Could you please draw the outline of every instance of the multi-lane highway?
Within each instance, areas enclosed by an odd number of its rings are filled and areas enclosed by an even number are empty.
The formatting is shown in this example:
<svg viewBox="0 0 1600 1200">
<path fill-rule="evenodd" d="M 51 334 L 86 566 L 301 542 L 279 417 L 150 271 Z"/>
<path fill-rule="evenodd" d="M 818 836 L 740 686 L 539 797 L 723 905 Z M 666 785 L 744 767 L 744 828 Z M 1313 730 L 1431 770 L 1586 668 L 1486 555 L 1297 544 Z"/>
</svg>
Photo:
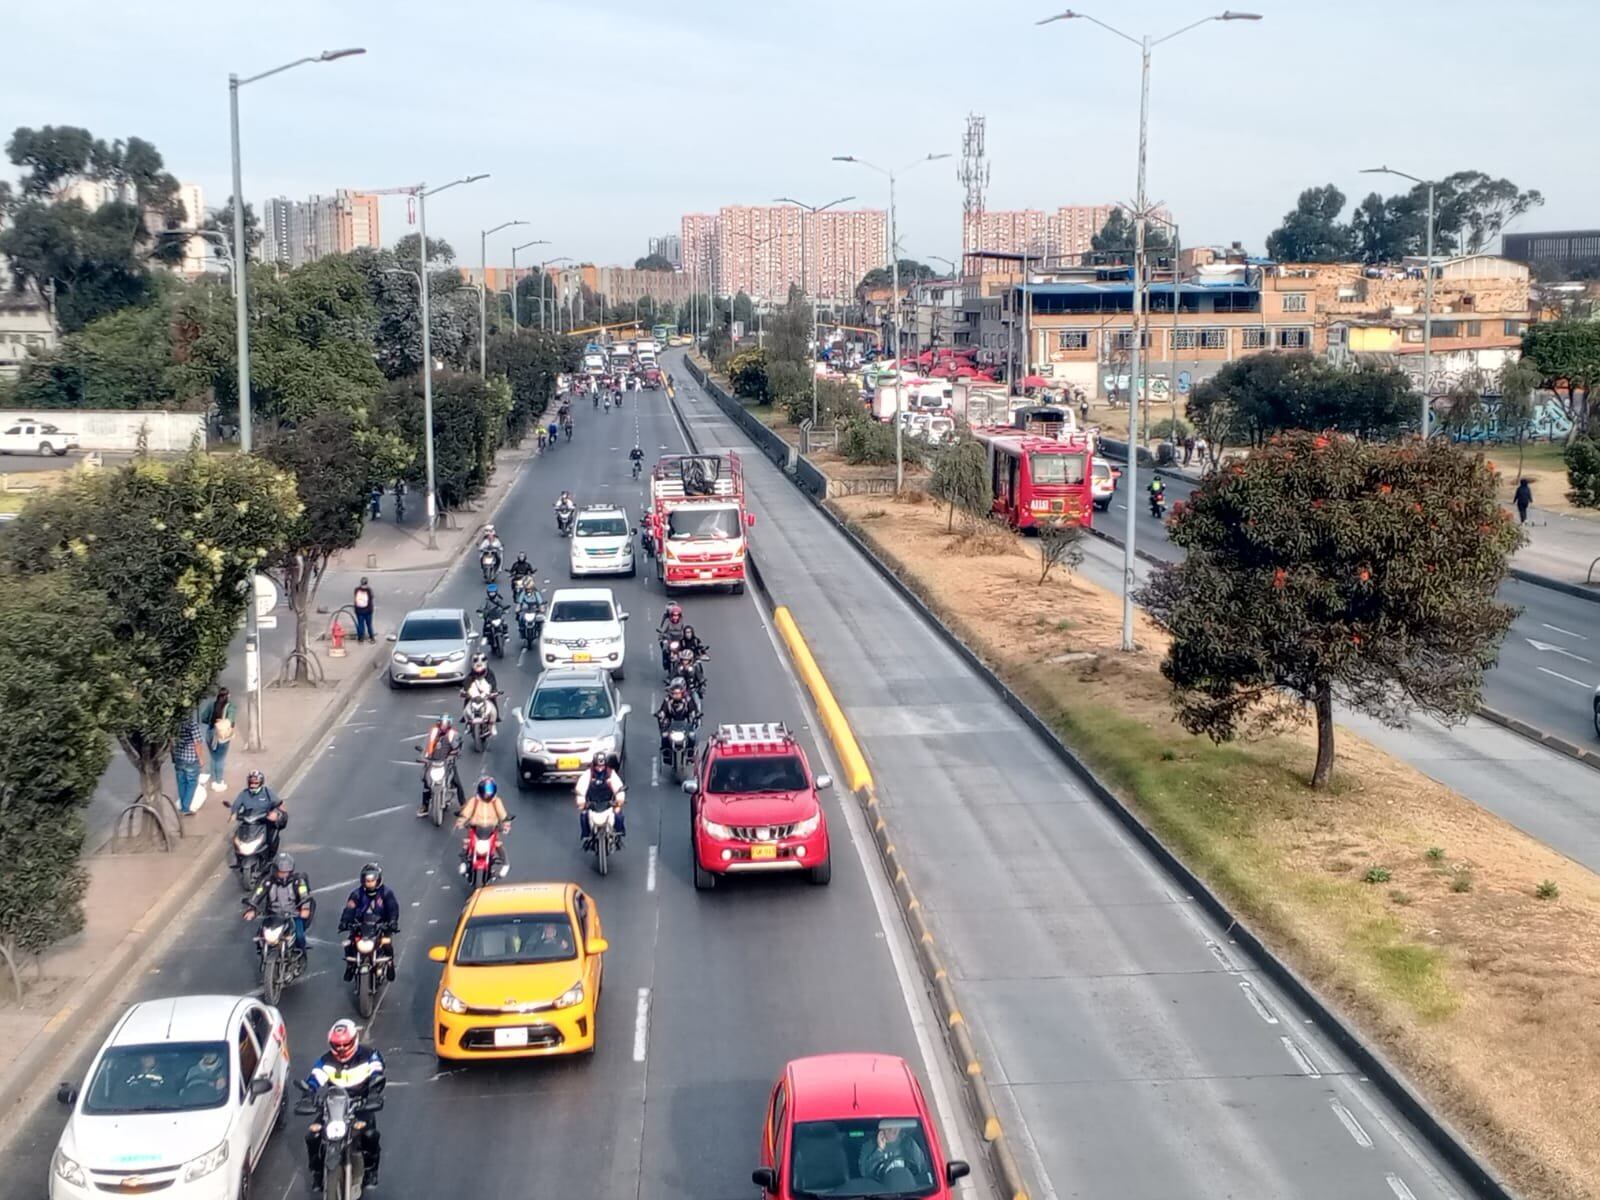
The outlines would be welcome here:
<svg viewBox="0 0 1600 1200">
<path fill-rule="evenodd" d="M 629 840 L 603 880 L 580 851 L 574 807 L 568 789 L 516 793 L 511 728 L 481 758 L 468 748 L 460 767 L 469 787 L 482 767 L 497 773 L 516 819 L 509 842 L 513 879 L 576 880 L 597 900 L 609 943 L 596 1056 L 440 1070 L 428 1039 L 437 974 L 426 949 L 446 939 L 462 906 L 454 837 L 416 819 L 418 739 L 431 715 L 460 709 L 454 690 L 390 692 L 375 677 L 286 792 L 293 823 L 285 839 L 320 895 L 311 974 L 282 998 L 297 1070 L 305 1072 L 335 1018 L 353 1015 L 334 938 L 338 910 L 363 861 L 379 860 L 404 909 L 397 981 L 368 1027 L 367 1038 L 385 1052 L 394 1084 L 381 1120 L 385 1150 L 379 1196 L 480 1195 L 705 1199 L 749 1194 L 766 1094 L 785 1059 L 834 1050 L 882 1050 L 907 1056 L 928 1081 L 926 1013 L 909 946 L 873 860 L 858 854 L 859 817 L 833 793 L 824 799 L 836 838 L 831 886 L 775 877 L 696 894 L 690 882 L 687 797 L 651 770 L 658 737 L 650 714 L 661 691 L 653 630 L 664 600 L 641 576 L 612 583 L 632 618 L 627 628 Z M 637 516 L 646 481 L 632 481 L 627 454 L 637 436 L 649 457 L 684 448 L 662 393 L 644 393 L 610 416 L 579 406 L 575 439 L 530 464 L 495 519 L 510 554 L 526 549 L 552 587 L 567 584 L 566 543 L 557 539 L 549 506 L 564 487 L 582 502 L 615 501 Z M 804 731 L 808 714 L 752 594 L 686 598 L 686 611 L 714 653 L 706 704 L 708 722 L 778 720 Z M 227 875 L 207 883 L 144 975 L 131 983 L 130 997 L 253 990 L 252 930 L 241 922 L 238 885 Z M 6 1153 L 0 1198 L 41 1196 L 63 1113 L 51 1106 L 30 1119 Z M 306 1187 L 301 1118 L 272 1142 L 252 1194 L 278 1200 Z M 476 607 L 483 593 L 473 563 L 451 572 L 429 603 Z M 513 651 L 494 667 L 513 702 L 525 701 L 536 672 Z M 940 1046 L 930 1081 L 948 1116 L 953 1091 Z M 818 771 L 829 767 L 808 731 L 801 738 Z M 96 1014 L 82 1014 L 86 1040 L 98 1042 Z M 967 1149 L 972 1139 L 953 1117 L 948 1131 Z M 70 1074 L 81 1080 L 90 1043 Z"/>
</svg>

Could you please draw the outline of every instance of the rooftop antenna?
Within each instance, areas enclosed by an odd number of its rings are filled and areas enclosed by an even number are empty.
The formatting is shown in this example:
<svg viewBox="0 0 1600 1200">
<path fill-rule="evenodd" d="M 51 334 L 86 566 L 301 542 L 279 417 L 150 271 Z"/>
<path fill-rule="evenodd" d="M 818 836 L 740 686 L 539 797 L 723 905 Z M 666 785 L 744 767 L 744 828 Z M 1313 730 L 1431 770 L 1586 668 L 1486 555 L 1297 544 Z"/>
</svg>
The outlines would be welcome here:
<svg viewBox="0 0 1600 1200">
<path fill-rule="evenodd" d="M 985 154 L 985 117 L 969 113 L 962 141 L 962 150 L 958 167 L 958 178 L 965 190 L 963 205 L 962 244 L 963 256 L 978 249 L 982 242 L 982 221 L 985 205 L 985 192 L 990 178 L 990 167 Z M 967 273 L 964 260 L 963 274 Z"/>
</svg>

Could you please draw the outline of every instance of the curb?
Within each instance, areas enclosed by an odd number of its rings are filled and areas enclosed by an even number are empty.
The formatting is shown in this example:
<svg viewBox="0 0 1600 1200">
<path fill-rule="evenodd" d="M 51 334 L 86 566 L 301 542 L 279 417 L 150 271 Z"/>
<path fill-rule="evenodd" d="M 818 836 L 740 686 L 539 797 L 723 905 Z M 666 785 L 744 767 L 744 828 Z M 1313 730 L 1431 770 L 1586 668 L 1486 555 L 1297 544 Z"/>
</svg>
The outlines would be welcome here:
<svg viewBox="0 0 1600 1200">
<path fill-rule="evenodd" d="M 1480 704 L 1477 709 L 1477 715 L 1549 749 L 1600 770 L 1600 752 L 1580 746 L 1485 705 Z"/>
<path fill-rule="evenodd" d="M 1600 586 L 1588 586 L 1511 566 L 1509 570 L 1511 577 L 1523 582 L 1596 603 L 1600 603 Z"/>
<path fill-rule="evenodd" d="M 937 635 L 992 688 L 1007 706 L 1042 739 L 1047 747 L 1152 857 L 1215 920 L 1250 958 L 1375 1085 L 1422 1137 L 1477 1195 L 1492 1200 L 1517 1200 L 1514 1192 L 1476 1157 L 1462 1136 L 1413 1089 L 1378 1047 L 1370 1043 L 1326 1003 L 1288 964 L 1276 956 L 1164 842 L 1064 744 L 1054 730 L 986 664 L 982 657 L 947 627 L 912 588 L 832 511 L 812 498 L 813 504 Z"/>
</svg>

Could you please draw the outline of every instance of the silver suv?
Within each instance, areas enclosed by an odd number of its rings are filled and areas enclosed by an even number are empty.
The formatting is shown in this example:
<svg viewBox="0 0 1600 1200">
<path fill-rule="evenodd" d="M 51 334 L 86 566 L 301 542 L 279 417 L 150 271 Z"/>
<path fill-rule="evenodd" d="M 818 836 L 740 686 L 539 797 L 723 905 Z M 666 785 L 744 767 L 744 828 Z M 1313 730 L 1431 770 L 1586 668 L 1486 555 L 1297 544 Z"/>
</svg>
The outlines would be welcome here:
<svg viewBox="0 0 1600 1200">
<path fill-rule="evenodd" d="M 625 720 L 632 707 L 622 701 L 608 670 L 602 667 L 554 667 L 541 673 L 526 704 L 517 714 L 521 726 L 517 743 L 518 785 L 522 790 L 541 782 L 571 782 L 579 777 L 598 750 L 615 756 L 618 763 L 625 758 Z"/>
<path fill-rule="evenodd" d="M 406 615 L 393 639 L 395 643 L 387 674 L 390 687 L 397 688 L 408 684 L 458 682 L 466 677 L 473 633 L 465 611 L 459 608 L 415 609 Z"/>
</svg>

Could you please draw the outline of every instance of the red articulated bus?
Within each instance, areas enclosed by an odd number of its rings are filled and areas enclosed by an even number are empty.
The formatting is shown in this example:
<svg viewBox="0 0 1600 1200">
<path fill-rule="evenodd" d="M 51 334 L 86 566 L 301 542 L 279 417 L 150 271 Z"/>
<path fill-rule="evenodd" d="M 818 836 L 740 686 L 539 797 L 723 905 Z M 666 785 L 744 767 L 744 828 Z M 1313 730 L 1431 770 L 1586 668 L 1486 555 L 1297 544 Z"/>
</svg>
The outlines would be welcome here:
<svg viewBox="0 0 1600 1200">
<path fill-rule="evenodd" d="M 1087 440 L 1075 435 L 1064 439 L 1036 436 L 1007 426 L 974 429 L 974 435 L 986 448 L 994 498 L 993 511 L 1013 529 L 1026 531 L 1042 521 L 1067 521 L 1090 527 L 1093 513 L 1091 447 Z"/>
</svg>

